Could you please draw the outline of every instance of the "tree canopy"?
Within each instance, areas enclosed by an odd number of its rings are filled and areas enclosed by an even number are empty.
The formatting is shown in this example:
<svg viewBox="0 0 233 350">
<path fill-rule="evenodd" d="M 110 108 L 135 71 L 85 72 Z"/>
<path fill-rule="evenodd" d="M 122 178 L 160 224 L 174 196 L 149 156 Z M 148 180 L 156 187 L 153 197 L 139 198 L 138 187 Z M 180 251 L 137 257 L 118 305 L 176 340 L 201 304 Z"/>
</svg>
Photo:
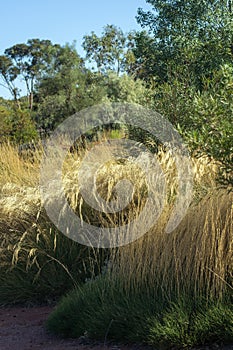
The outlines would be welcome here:
<svg viewBox="0 0 233 350">
<path fill-rule="evenodd" d="M 126 67 L 130 65 L 133 61 L 134 57 L 132 53 L 132 48 L 134 45 L 134 38 L 133 33 L 124 34 L 122 30 L 113 25 L 108 25 L 104 27 L 103 34 L 99 37 L 93 32 L 89 35 L 84 36 L 82 45 L 86 53 L 86 58 L 91 62 L 95 63 L 98 71 L 101 72 L 105 72 L 109 70 L 115 71 L 118 75 L 122 72 L 126 70 Z"/>
<path fill-rule="evenodd" d="M 197 87 L 201 88 L 201 80 L 203 76 L 208 77 L 224 63 L 232 63 L 233 47 L 233 18 L 231 1 L 195 0 L 146 0 L 152 6 L 152 10 L 146 12 L 139 8 L 137 19 L 143 28 L 148 29 L 148 35 L 138 35 L 135 55 L 139 61 L 144 59 L 148 61 L 148 57 L 154 60 L 154 68 L 149 58 L 150 71 L 146 70 L 150 75 L 154 75 L 165 81 L 171 69 L 188 71 L 196 81 Z"/>
</svg>

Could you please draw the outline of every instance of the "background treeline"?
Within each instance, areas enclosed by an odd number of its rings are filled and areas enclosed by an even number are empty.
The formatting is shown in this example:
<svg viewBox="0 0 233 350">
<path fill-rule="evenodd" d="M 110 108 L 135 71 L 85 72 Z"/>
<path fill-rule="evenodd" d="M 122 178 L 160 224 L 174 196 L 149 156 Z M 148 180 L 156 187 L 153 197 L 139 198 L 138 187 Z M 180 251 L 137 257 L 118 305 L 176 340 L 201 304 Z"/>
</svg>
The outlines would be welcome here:
<svg viewBox="0 0 233 350">
<path fill-rule="evenodd" d="M 7 88 L 12 96 L 11 100 L 0 99 L 0 141 L 7 139 L 17 143 L 29 142 L 47 134 L 68 116 L 86 107 L 108 101 L 121 101 L 138 103 L 153 109 L 167 117 L 182 134 L 192 151 L 209 155 L 222 163 L 225 174 L 224 181 L 231 182 L 232 166 L 232 155 L 233 125 L 232 121 L 233 103 L 233 38 L 232 5 L 231 1 L 168 1 L 150 0 L 146 2 L 152 6 L 148 13 L 139 8 L 137 19 L 144 31 L 125 33 L 114 25 L 106 25 L 100 37 L 93 32 L 89 35 L 84 36 L 82 45 L 86 55 L 83 59 L 77 52 L 74 44 L 58 45 L 49 40 L 31 39 L 27 43 L 17 44 L 5 50 L 4 55 L 0 56 L 0 70 L 1 84 Z M 144 141 L 147 136 L 137 130 L 131 131 L 132 136 Z M 21 94 L 22 83 L 25 86 Z"/>
</svg>

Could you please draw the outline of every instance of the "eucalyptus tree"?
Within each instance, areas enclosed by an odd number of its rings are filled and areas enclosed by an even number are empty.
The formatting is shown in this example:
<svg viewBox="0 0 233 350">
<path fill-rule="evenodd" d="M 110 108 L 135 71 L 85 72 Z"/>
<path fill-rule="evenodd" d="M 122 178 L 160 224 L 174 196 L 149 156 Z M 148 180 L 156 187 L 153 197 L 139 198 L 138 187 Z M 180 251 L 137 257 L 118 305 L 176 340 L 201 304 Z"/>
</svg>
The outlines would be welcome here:
<svg viewBox="0 0 233 350">
<path fill-rule="evenodd" d="M 95 32 L 92 31 L 90 35 L 85 35 L 83 39 L 83 43 L 82 45 L 86 53 L 86 59 L 93 63 L 96 67 L 98 72 L 106 73 L 108 70 L 115 71 L 118 75 L 122 72 L 126 71 L 128 67 L 134 59 L 132 51 L 134 44 L 134 34 L 133 32 L 126 34 L 119 28 L 113 25 L 105 26 L 101 36 L 97 36 Z"/>
<path fill-rule="evenodd" d="M 78 101 L 79 103 L 79 95 L 82 95 L 85 88 L 84 84 L 85 76 L 87 73 L 83 60 L 76 51 L 75 43 L 57 47 L 52 59 L 49 65 L 42 76 L 37 82 L 36 87 L 36 96 L 38 104 L 36 114 L 36 121 L 39 127 L 48 130 L 52 129 L 65 118 L 79 110 Z"/>
<path fill-rule="evenodd" d="M 0 85 L 8 89 L 14 100 L 17 104 L 19 108 L 20 107 L 19 100 L 18 102 L 19 95 L 19 91 L 15 84 L 15 81 L 19 74 L 19 68 L 15 67 L 11 59 L 10 58 L 5 56 L 6 55 L 1 55 L 0 58 L 0 75 L 1 81 Z"/>
<path fill-rule="evenodd" d="M 50 40 L 30 39 L 26 44 L 24 43 L 17 44 L 5 50 L 5 59 L 8 59 L 11 64 L 8 70 L 8 76 L 12 70 L 17 73 L 17 77 L 21 78 L 22 81 L 24 81 L 29 103 L 29 108 L 32 109 L 33 107 L 33 99 L 35 88 L 35 84 L 38 79 L 43 75 L 43 72 L 47 67 L 52 58 L 52 55 L 57 46 L 52 44 Z"/>
</svg>

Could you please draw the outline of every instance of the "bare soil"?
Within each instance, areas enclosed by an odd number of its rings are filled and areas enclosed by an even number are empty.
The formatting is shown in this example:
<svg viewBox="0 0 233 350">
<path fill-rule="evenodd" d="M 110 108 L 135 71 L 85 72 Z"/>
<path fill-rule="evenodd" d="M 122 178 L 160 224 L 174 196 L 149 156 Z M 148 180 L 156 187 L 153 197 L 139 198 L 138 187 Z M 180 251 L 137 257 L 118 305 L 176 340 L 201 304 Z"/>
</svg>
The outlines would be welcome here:
<svg viewBox="0 0 233 350">
<path fill-rule="evenodd" d="M 138 345 L 133 346 L 95 343 L 88 343 L 88 340 L 84 338 L 76 339 L 63 339 L 47 333 L 44 326 L 46 319 L 53 309 L 52 307 L 44 306 L 42 307 L 22 307 L 0 308 L 0 350 L 80 350 L 128 350 L 132 349 L 137 350 L 144 350 L 151 349 L 148 347 L 142 347 Z"/>
<path fill-rule="evenodd" d="M 151 347 L 136 345 L 127 345 L 95 343 L 88 343 L 88 340 L 82 337 L 79 339 L 62 339 L 47 333 L 44 327 L 44 324 L 49 314 L 52 312 L 53 308 L 48 306 L 43 306 L 41 307 L 22 307 L 0 308 L 0 350 L 60 350 L 138 350 L 149 350 Z M 207 350 L 213 349 L 217 350 L 233 350 L 233 345 L 223 346 L 213 345 L 204 349 Z"/>
</svg>

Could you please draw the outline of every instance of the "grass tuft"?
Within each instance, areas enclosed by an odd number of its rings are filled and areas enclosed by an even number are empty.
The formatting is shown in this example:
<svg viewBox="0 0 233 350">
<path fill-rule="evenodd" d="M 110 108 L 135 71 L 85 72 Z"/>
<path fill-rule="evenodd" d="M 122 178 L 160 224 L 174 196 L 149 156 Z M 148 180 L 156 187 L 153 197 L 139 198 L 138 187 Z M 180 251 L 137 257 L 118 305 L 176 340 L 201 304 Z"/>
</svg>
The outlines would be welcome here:
<svg viewBox="0 0 233 350">
<path fill-rule="evenodd" d="M 39 191 L 39 173 L 42 150 L 37 151 L 32 159 L 20 156 L 17 149 L 8 144 L 0 146 L 0 304 L 50 301 L 68 293 L 62 300 L 49 318 L 47 328 L 52 332 L 67 336 L 78 337 L 84 334 L 104 341 L 112 339 L 129 342 L 143 342 L 164 348 L 179 347 L 187 347 L 215 342 L 224 343 L 233 341 L 231 297 L 232 293 L 232 264 L 233 192 L 226 188 L 218 188 L 216 181 L 219 165 L 207 157 L 196 158 L 192 159 L 195 170 L 194 186 L 195 190 L 193 201 L 179 226 L 170 235 L 164 232 L 178 192 L 175 164 L 167 152 L 159 150 L 157 157 L 166 178 L 167 190 L 162 213 L 158 220 L 147 234 L 126 246 L 105 250 L 83 246 L 62 235 L 51 222 L 42 206 Z M 115 188 L 119 181 L 126 178 L 134 184 L 134 190 L 130 204 L 118 213 L 103 213 L 90 207 L 82 198 L 77 175 L 86 149 L 81 152 L 68 154 L 63 165 L 63 185 L 67 200 L 74 211 L 82 220 L 101 227 L 117 227 L 137 218 L 145 204 L 148 192 L 148 184 L 142 169 L 129 161 L 109 161 L 99 168 L 96 178 L 96 186 L 101 197 L 108 202 L 116 198 Z M 155 213 L 148 212 L 146 220 L 153 217 Z"/>
</svg>

